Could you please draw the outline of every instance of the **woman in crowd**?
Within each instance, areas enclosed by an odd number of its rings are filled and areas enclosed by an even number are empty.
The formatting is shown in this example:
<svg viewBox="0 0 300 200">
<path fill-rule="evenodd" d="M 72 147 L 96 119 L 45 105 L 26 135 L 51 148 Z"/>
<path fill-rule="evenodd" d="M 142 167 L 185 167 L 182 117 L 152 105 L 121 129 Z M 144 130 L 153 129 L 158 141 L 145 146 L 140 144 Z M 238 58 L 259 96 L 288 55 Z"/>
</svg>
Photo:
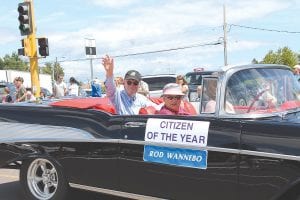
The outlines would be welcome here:
<svg viewBox="0 0 300 200">
<path fill-rule="evenodd" d="M 68 91 L 69 96 L 78 96 L 79 94 L 79 82 L 73 77 L 72 76 L 69 80 L 70 86 L 69 84 Z"/>
<path fill-rule="evenodd" d="M 189 91 L 188 85 L 187 82 L 182 75 L 178 75 L 176 78 L 176 82 L 181 88 L 182 92 L 184 95 L 183 100 L 188 101 L 189 101 L 188 95 Z"/>
</svg>

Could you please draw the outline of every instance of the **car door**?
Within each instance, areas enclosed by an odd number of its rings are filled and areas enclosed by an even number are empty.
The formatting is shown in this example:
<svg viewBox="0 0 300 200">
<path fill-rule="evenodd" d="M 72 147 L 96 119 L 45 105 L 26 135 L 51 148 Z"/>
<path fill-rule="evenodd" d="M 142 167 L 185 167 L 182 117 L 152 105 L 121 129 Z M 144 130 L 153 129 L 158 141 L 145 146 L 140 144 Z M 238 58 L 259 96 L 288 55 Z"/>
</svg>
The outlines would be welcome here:
<svg viewBox="0 0 300 200">
<path fill-rule="evenodd" d="M 240 126 L 238 121 L 224 120 L 214 120 L 211 118 L 207 118 L 196 116 L 183 117 L 177 116 L 129 116 L 124 118 L 124 122 L 120 142 L 120 187 L 121 191 L 125 192 L 157 197 L 168 199 L 229 199 L 233 200 L 237 199 L 237 186 L 238 182 L 237 175 L 237 170 L 238 153 L 240 133 Z M 144 141 L 146 126 L 152 126 L 147 123 L 148 118 L 172 120 L 187 120 L 205 122 L 209 122 L 208 138 L 207 145 L 203 150 L 207 150 L 207 169 L 194 168 L 165 164 L 144 161 L 143 159 L 145 146 L 153 144 Z M 172 148 L 172 144 L 167 146 Z"/>
<path fill-rule="evenodd" d="M 292 123 L 288 124 L 288 119 L 282 120 L 280 117 L 267 120 L 257 120 L 245 121 L 242 126 L 241 145 L 240 170 L 239 177 L 240 183 L 239 190 L 242 195 L 240 199 L 249 200 L 255 199 L 260 200 L 278 199 L 278 197 L 294 186 L 294 184 L 299 182 L 300 174 L 299 155 L 300 157 L 299 148 L 300 142 L 299 131 L 299 127 L 294 124 L 296 118 L 291 118 Z M 295 199 L 289 196 L 288 195 L 279 199 Z"/>
</svg>

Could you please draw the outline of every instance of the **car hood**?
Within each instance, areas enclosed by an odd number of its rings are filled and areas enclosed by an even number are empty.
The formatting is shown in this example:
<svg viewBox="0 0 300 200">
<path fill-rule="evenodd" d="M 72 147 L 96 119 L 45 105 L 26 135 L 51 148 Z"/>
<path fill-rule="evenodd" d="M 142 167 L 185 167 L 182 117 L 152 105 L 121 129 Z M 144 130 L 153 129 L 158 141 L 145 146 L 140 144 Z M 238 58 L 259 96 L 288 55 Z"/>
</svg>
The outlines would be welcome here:
<svg viewBox="0 0 300 200">
<path fill-rule="evenodd" d="M 283 116 L 283 120 L 294 124 L 300 124 L 300 111 L 292 113 L 290 113 L 286 115 Z"/>
<path fill-rule="evenodd" d="M 294 125 L 299 126 L 300 124 L 300 111 L 296 112 L 288 113 L 281 113 L 276 116 L 276 117 L 274 116 L 266 120 L 269 121 L 270 121 L 281 124 L 286 124 L 284 125 L 288 124 L 292 126 Z"/>
</svg>

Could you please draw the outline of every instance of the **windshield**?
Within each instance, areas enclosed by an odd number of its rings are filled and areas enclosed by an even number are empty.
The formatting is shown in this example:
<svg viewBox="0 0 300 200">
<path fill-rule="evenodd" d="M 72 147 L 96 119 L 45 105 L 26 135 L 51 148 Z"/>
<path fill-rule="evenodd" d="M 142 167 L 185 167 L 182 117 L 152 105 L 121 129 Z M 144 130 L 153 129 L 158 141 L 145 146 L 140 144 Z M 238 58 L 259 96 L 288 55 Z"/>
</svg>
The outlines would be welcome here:
<svg viewBox="0 0 300 200">
<path fill-rule="evenodd" d="M 229 80 L 227 84 L 225 100 L 226 104 L 225 111 L 229 104 L 234 109 L 234 113 L 238 114 L 251 113 L 266 113 L 279 112 L 289 110 L 296 109 L 300 107 L 300 84 L 295 78 L 292 72 L 288 70 L 282 69 L 276 69 L 266 68 L 264 69 L 248 69 L 240 71 L 232 75 Z"/>
</svg>

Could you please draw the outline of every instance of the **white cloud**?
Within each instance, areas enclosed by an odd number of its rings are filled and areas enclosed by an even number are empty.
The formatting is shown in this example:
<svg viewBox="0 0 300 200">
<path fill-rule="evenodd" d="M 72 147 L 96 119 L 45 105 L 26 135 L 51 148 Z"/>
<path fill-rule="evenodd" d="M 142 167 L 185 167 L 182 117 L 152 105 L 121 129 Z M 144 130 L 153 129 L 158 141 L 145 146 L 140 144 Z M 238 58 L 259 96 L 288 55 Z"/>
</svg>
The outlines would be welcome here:
<svg viewBox="0 0 300 200">
<path fill-rule="evenodd" d="M 119 8 L 125 6 L 127 6 L 133 3 L 137 2 L 137 0 L 92 0 L 92 4 L 93 3 L 100 6 L 106 7 Z"/>
<path fill-rule="evenodd" d="M 50 15 L 46 15 L 48 16 L 46 17 L 41 18 L 37 17 L 36 16 L 37 24 L 48 23 L 55 23 L 55 21 L 59 21 L 61 18 L 61 17 L 65 16 L 65 13 L 60 11 L 61 12 L 57 12 L 51 13 Z"/>
<path fill-rule="evenodd" d="M 287 8 L 291 6 L 291 2 L 287 1 L 273 0 L 272 1 L 268 0 L 262 0 L 258 1 L 233 1 L 229 3 L 226 7 L 227 7 L 227 18 L 229 23 L 234 23 L 241 22 L 245 20 L 254 19 L 260 19 L 270 14 Z"/>
<path fill-rule="evenodd" d="M 258 41 L 241 40 L 239 41 L 234 41 L 229 43 L 229 47 L 228 50 L 233 52 L 234 51 L 246 51 L 254 49 L 267 45 L 269 43 Z"/>
</svg>

